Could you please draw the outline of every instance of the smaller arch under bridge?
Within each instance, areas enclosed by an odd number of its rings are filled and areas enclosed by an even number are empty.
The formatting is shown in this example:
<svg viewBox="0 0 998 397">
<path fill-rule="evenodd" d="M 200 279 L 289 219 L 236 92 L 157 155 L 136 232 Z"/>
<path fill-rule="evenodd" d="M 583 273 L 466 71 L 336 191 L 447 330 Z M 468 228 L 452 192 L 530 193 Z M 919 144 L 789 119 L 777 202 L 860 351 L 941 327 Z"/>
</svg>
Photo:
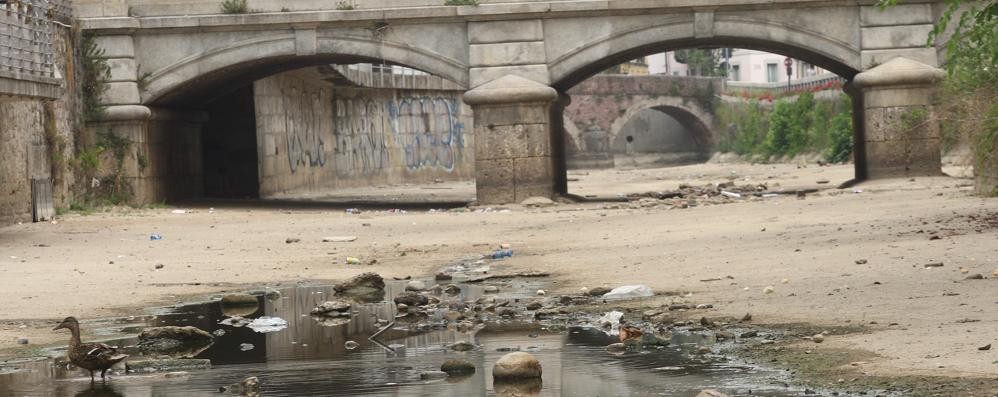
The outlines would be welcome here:
<svg viewBox="0 0 998 397">
<path fill-rule="evenodd" d="M 714 132 L 713 102 L 723 90 L 724 78 L 686 77 L 658 75 L 643 76 L 597 75 L 567 90 L 572 102 L 564 109 L 565 152 L 575 154 L 571 157 L 585 159 L 589 157 L 608 158 L 626 125 L 646 110 L 655 110 L 672 117 L 689 133 L 697 148 L 705 153 L 718 141 Z"/>
<path fill-rule="evenodd" d="M 763 50 L 787 55 L 830 70 L 850 81 L 847 88 L 856 105 L 856 178 L 940 174 L 939 129 L 935 123 L 910 123 L 911 119 L 930 115 L 933 86 L 945 75 L 938 70 L 940 52 L 924 45 L 944 5 L 942 0 L 911 0 L 885 12 L 873 0 L 847 1 L 811 0 L 675 0 L 488 0 L 477 6 L 441 6 L 442 0 L 355 0 L 355 10 L 337 10 L 335 1 L 250 0 L 251 14 L 221 14 L 216 0 L 75 0 L 74 5 L 83 29 L 96 35 L 112 66 L 110 88 L 104 98 L 109 126 L 138 142 L 147 142 L 144 152 L 131 157 L 150 159 L 149 167 L 135 167 L 134 179 L 151 185 L 137 187 L 148 202 L 163 199 L 185 162 L 172 154 L 199 150 L 187 146 L 196 140 L 198 118 L 188 116 L 216 97 L 258 79 L 287 70 L 330 63 L 381 62 L 410 66 L 447 79 L 468 90 L 463 100 L 474 109 L 475 169 L 479 203 L 515 202 L 531 196 L 551 196 L 565 189 L 562 111 L 568 104 L 566 91 L 610 66 L 653 53 L 692 47 L 731 47 Z"/>
</svg>

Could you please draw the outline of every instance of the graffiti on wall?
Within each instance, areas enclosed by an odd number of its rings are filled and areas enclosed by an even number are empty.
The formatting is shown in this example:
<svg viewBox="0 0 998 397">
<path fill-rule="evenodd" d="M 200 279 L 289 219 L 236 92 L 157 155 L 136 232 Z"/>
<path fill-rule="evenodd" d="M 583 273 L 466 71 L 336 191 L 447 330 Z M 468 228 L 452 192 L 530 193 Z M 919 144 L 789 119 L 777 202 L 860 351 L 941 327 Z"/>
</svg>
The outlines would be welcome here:
<svg viewBox="0 0 998 397">
<path fill-rule="evenodd" d="M 464 126 L 458 116 L 459 106 L 454 99 L 439 97 L 408 97 L 388 105 L 393 133 L 403 152 L 406 166 L 410 169 L 417 169 L 425 167 L 437 167 L 453 171 L 457 158 L 456 148 L 464 147 L 463 136 Z"/>
<path fill-rule="evenodd" d="M 325 143 L 321 136 L 322 127 L 318 125 L 320 118 L 316 116 L 321 113 L 321 105 L 325 102 L 326 90 L 320 90 L 313 92 L 303 91 L 299 93 L 299 88 L 290 88 L 290 92 L 283 92 L 282 95 L 285 114 L 284 118 L 289 165 L 292 173 L 296 172 L 300 166 L 322 167 L 326 164 L 325 151 Z"/>
<path fill-rule="evenodd" d="M 324 89 L 312 90 L 294 87 L 282 91 L 282 95 L 288 158 L 291 172 L 296 173 L 301 167 L 323 167 L 331 161 L 337 175 L 348 176 L 377 174 L 392 166 L 403 166 L 409 170 L 432 169 L 452 171 L 459 161 L 460 150 L 464 147 L 464 126 L 460 118 L 460 102 L 456 98 L 409 95 L 395 98 L 375 95 L 339 96 Z"/>
<path fill-rule="evenodd" d="M 376 173 L 388 167 L 390 163 L 390 157 L 382 108 L 375 100 L 360 98 L 346 99 L 336 98 L 333 103 L 333 133 L 336 144 L 334 150 L 336 172 L 341 175 L 364 174 Z"/>
</svg>

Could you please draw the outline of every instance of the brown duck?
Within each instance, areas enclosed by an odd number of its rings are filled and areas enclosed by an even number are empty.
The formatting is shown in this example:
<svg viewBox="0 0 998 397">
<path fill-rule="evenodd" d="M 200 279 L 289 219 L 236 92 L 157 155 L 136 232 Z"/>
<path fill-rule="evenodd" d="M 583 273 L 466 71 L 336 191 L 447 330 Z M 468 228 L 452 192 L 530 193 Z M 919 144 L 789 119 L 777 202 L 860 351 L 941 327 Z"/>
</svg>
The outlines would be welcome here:
<svg viewBox="0 0 998 397">
<path fill-rule="evenodd" d="M 105 379 L 106 371 L 115 364 L 125 359 L 128 355 L 122 354 L 118 354 L 116 348 L 107 345 L 102 343 L 94 343 L 82 344 L 80 336 L 80 330 L 78 321 L 73 317 L 67 317 L 53 330 L 65 329 L 69 329 L 72 334 L 67 353 L 70 360 L 73 364 L 90 372 L 92 383 L 95 377 L 94 371 L 100 370 L 102 380 Z"/>
</svg>

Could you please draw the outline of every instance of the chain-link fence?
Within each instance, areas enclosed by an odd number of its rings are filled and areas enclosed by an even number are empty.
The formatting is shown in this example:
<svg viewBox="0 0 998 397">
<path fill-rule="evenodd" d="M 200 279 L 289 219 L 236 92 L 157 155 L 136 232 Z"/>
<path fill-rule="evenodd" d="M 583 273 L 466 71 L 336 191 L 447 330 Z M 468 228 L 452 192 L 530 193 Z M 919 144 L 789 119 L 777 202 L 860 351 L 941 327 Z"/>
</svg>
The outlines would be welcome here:
<svg viewBox="0 0 998 397">
<path fill-rule="evenodd" d="M 68 26 L 73 18 L 70 0 L 0 0 L 0 74 L 17 79 L 31 80 L 57 77 L 53 42 L 56 24 Z"/>
</svg>

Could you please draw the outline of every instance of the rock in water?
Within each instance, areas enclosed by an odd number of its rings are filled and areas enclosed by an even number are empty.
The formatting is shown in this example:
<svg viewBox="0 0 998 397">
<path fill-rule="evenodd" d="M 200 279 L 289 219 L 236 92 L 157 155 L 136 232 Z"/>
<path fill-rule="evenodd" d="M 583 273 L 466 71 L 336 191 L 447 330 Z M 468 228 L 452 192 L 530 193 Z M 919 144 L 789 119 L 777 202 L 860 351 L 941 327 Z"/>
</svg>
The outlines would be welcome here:
<svg viewBox="0 0 998 397">
<path fill-rule="evenodd" d="M 192 358 L 212 345 L 214 341 L 214 336 L 203 330 L 190 326 L 181 327 L 169 326 L 163 327 L 147 328 L 140 333 L 138 346 L 141 351 L 145 352 Z"/>
<path fill-rule="evenodd" d="M 431 380 L 444 379 L 449 375 L 445 372 L 441 371 L 424 371 L 420 373 L 420 380 Z"/>
<path fill-rule="evenodd" d="M 461 341 L 455 343 L 451 345 L 450 346 L 451 349 L 457 351 L 470 351 L 475 349 L 477 347 L 473 344 L 468 342 Z"/>
<path fill-rule="evenodd" d="M 496 362 L 493 369 L 493 377 L 497 380 L 504 380 L 527 379 L 540 378 L 542 374 L 541 365 L 534 355 L 524 352 L 515 352 L 504 355 Z"/>
<path fill-rule="evenodd" d="M 458 359 L 452 359 L 445 362 L 441 365 L 440 370 L 450 375 L 457 375 L 470 374 L 476 372 L 476 367 L 471 363 L 467 361 Z"/>
<path fill-rule="evenodd" d="M 422 306 L 427 305 L 429 301 L 427 297 L 418 293 L 410 291 L 408 291 L 400 294 L 393 299 L 396 304 L 403 304 L 409 306 Z"/>
<path fill-rule="evenodd" d="M 247 397 L 256 397 L 260 395 L 260 383 L 258 377 L 248 377 L 241 382 L 220 388 L 221 392 Z"/>
<path fill-rule="evenodd" d="M 615 354 L 621 354 L 625 353 L 627 349 L 625 344 L 623 343 L 614 343 L 605 347 L 605 349 L 608 353 Z"/>
<path fill-rule="evenodd" d="M 332 300 L 321 303 L 311 310 L 310 314 L 332 317 L 350 316 L 349 310 L 351 309 L 351 303 L 343 300 Z"/>
<path fill-rule="evenodd" d="M 381 301 L 384 297 L 384 292 L 385 284 L 383 278 L 376 273 L 368 272 L 359 275 L 345 282 L 336 285 L 334 288 L 337 294 L 345 295 L 364 302 L 376 302 Z"/>
</svg>

